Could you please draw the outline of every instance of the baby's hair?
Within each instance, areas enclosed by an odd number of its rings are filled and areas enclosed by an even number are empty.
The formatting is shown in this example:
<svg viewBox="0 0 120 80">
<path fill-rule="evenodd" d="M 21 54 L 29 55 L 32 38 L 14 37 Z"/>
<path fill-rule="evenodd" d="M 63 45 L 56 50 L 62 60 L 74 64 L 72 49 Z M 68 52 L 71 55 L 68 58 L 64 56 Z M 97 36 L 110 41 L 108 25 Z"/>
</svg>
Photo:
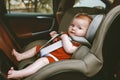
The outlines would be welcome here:
<svg viewBox="0 0 120 80">
<path fill-rule="evenodd" d="M 85 19 L 89 21 L 91 24 L 92 18 L 92 17 L 85 13 L 77 13 L 74 17 L 74 18 L 78 18 Z"/>
</svg>

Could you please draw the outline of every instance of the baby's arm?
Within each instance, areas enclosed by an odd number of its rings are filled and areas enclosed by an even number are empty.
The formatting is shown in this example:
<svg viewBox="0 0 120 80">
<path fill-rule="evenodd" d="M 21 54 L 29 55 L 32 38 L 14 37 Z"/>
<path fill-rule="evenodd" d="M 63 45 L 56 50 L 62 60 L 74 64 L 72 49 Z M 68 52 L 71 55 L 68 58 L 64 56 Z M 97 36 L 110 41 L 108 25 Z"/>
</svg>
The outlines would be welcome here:
<svg viewBox="0 0 120 80">
<path fill-rule="evenodd" d="M 67 34 L 62 34 L 61 37 L 62 42 L 63 46 L 63 47 L 67 53 L 72 53 L 79 47 L 74 46 L 71 42 Z"/>
</svg>

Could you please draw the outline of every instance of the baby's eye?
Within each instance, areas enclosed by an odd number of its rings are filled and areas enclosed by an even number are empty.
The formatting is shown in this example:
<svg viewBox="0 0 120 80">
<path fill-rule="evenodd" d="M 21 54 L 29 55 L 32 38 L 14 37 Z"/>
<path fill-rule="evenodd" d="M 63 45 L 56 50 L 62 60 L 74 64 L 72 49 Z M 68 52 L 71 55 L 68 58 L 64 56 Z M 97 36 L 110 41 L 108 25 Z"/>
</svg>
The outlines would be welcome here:
<svg viewBox="0 0 120 80">
<path fill-rule="evenodd" d="M 74 27 L 74 24 L 70 24 L 70 26 Z"/>
<path fill-rule="evenodd" d="M 82 29 L 79 25 L 78 29 Z"/>
</svg>

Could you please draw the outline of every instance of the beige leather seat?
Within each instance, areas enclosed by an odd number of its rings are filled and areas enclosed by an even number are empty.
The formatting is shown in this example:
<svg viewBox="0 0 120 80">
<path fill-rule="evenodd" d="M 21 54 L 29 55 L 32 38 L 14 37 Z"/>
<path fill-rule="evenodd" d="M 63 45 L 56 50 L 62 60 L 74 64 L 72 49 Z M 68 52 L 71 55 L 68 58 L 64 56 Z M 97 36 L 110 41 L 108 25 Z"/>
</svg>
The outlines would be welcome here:
<svg viewBox="0 0 120 80">
<path fill-rule="evenodd" d="M 72 59 L 68 60 L 59 61 L 48 65 L 44 67 L 34 74 L 30 76 L 23 79 L 24 80 L 113 80 L 114 76 L 113 67 L 110 68 L 108 67 L 112 65 L 108 63 L 108 66 L 107 63 L 110 58 L 106 54 L 112 53 L 115 51 L 113 50 L 119 51 L 119 49 L 118 48 L 110 49 L 114 47 L 111 47 L 109 48 L 110 45 L 108 40 L 113 36 L 108 36 L 112 34 L 111 33 L 112 31 L 114 35 L 116 33 L 120 33 L 119 30 L 120 30 L 119 26 L 115 27 L 118 29 L 114 29 L 114 28 L 112 25 L 116 24 L 115 23 L 114 19 L 115 20 L 118 22 L 115 18 L 119 17 L 118 20 L 120 20 L 120 6 L 118 6 L 116 7 L 103 17 L 102 22 L 100 22 L 100 25 L 98 25 L 97 33 L 95 32 L 92 39 L 86 37 L 89 42 L 90 42 L 91 46 L 89 47 L 85 45 L 83 45 L 77 49 L 75 53 L 73 55 Z M 87 8 L 72 8 L 66 13 L 61 22 L 60 26 L 60 30 L 63 31 L 62 29 L 66 29 L 61 27 L 67 27 L 70 21 L 69 20 L 72 20 L 73 17 L 76 13 L 81 12 L 89 13 L 91 15 L 96 15 L 100 14 L 100 11 L 95 9 Z M 28 60 L 22 61 L 19 65 L 19 69 L 21 69 L 30 64 L 34 62 L 34 59 L 30 59 L 32 60 Z M 111 43 L 113 42 L 111 41 L 115 41 L 114 39 L 110 39 Z M 111 44 L 111 46 L 117 47 L 115 46 L 117 42 L 113 45 Z M 89 30 L 92 31 L 92 32 L 97 30 Z M 66 15 L 68 20 L 65 19 L 66 17 Z M 117 39 L 118 37 L 112 37 L 115 38 Z M 97 18 L 95 21 L 98 20 Z M 114 30 L 118 30 L 116 31 L 114 31 Z M 117 40 L 118 42 L 119 40 L 119 39 Z M 114 63 L 114 62 L 115 61 L 111 62 Z M 97 23 L 96 21 L 95 23 Z M 119 22 L 118 24 L 120 24 Z M 113 29 L 113 31 L 111 30 Z M 91 36 L 90 34 L 89 36 Z M 110 61 L 112 61 L 111 59 Z M 117 59 L 116 60 L 117 62 Z"/>
</svg>

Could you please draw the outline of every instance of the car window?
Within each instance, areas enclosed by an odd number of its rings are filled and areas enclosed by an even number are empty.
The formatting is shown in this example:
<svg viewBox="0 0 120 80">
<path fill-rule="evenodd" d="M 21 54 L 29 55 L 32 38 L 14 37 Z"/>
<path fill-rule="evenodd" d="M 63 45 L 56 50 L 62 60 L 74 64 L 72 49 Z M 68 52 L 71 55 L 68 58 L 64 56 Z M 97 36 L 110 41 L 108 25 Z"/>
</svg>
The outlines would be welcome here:
<svg viewBox="0 0 120 80">
<path fill-rule="evenodd" d="M 33 13 L 34 14 L 53 14 L 53 0 L 6 0 L 6 6 L 8 13 L 13 14 L 11 13 L 20 14 L 24 14 L 22 13 L 26 14 L 25 13 L 29 14 Z"/>
</svg>

